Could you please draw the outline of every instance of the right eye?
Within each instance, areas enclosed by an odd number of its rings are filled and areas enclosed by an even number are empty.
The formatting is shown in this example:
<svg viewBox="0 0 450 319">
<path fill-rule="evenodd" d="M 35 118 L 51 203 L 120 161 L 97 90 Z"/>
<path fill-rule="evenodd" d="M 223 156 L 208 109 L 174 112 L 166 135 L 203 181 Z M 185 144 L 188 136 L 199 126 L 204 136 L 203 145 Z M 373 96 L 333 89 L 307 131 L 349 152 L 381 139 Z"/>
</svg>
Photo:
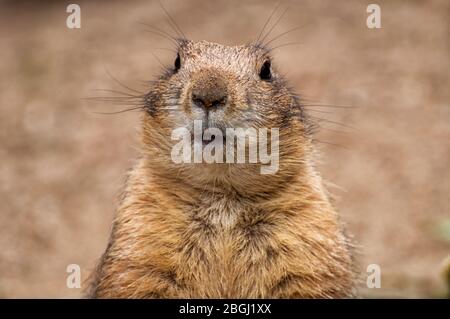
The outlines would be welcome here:
<svg viewBox="0 0 450 319">
<path fill-rule="evenodd" d="M 271 80 L 272 76 L 271 69 L 271 64 L 270 60 L 266 60 L 263 64 L 260 71 L 260 75 L 259 73 L 261 79 L 267 81 Z"/>
<path fill-rule="evenodd" d="M 181 59 L 179 54 L 178 53 L 174 63 L 174 69 L 176 73 L 180 68 L 181 66 Z"/>
</svg>

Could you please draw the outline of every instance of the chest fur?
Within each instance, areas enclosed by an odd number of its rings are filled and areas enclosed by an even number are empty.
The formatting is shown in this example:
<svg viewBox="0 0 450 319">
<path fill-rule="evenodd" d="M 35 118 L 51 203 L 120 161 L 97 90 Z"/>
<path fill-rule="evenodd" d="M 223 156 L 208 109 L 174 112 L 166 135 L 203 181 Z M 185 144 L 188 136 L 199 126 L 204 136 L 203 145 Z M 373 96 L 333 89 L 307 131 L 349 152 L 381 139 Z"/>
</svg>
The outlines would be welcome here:
<svg viewBox="0 0 450 319">
<path fill-rule="evenodd" d="M 245 296 L 256 291 L 261 291 L 261 287 L 257 289 L 254 287 L 271 284 L 267 278 L 269 270 L 276 266 L 280 247 L 276 237 L 276 229 L 268 213 L 259 208 L 223 198 L 214 198 L 191 208 L 189 212 L 189 222 L 181 241 L 179 260 L 181 277 L 187 281 L 190 286 L 200 290 L 196 294 L 208 297 L 221 297 L 241 295 Z"/>
</svg>

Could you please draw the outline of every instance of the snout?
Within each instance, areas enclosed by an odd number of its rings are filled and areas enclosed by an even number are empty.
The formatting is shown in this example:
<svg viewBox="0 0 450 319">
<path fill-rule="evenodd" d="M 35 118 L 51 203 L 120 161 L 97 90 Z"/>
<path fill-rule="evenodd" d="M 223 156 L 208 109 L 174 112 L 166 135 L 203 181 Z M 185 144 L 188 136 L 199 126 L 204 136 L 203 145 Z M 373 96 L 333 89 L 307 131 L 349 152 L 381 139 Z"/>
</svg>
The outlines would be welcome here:
<svg viewBox="0 0 450 319">
<path fill-rule="evenodd" d="M 193 75 L 191 79 L 192 83 L 190 97 L 192 106 L 196 108 L 200 108 L 207 112 L 208 112 L 214 109 L 218 109 L 226 107 L 229 100 L 229 90 L 225 79 L 219 74 L 213 70 L 208 69 L 200 71 Z"/>
</svg>

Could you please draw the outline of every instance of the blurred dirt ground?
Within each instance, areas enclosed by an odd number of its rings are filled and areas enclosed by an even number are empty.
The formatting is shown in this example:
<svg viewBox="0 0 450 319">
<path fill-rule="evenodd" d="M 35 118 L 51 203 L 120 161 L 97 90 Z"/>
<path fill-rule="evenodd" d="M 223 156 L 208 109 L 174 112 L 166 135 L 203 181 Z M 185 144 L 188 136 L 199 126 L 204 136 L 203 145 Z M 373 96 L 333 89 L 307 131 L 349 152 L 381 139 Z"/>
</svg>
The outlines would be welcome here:
<svg viewBox="0 0 450 319">
<path fill-rule="evenodd" d="M 359 246 L 358 264 L 364 275 L 367 264 L 380 264 L 382 273 L 382 289 L 361 289 L 362 296 L 403 297 L 443 297 L 446 289 L 440 273 L 443 261 L 450 251 L 450 160 L 449 21 L 450 5 L 449 1 L 377 1 L 382 11 L 382 29 L 370 30 L 365 26 L 367 1 L 327 1 L 283 1 L 281 7 L 289 10 L 273 31 L 273 36 L 298 26 L 303 27 L 274 41 L 274 45 L 301 42 L 275 50 L 275 63 L 297 91 L 310 100 L 331 105 L 352 105 L 358 108 L 309 108 L 309 114 L 345 124 L 322 122 L 323 130 L 318 134 L 324 156 L 320 167 L 324 177 L 337 186 L 331 189 L 338 198 L 336 204 L 350 232 Z M 85 280 L 106 246 L 116 201 L 124 176 L 137 154 L 138 138 L 138 111 L 112 115 L 99 115 L 94 112 L 118 111 L 127 107 L 101 103 L 89 103 L 81 98 L 106 95 L 94 89 L 124 90 L 108 73 L 132 88 L 146 91 L 145 81 L 157 75 L 161 68 L 153 53 L 164 63 L 172 64 L 175 54 L 162 48 L 170 48 L 170 41 L 145 31 L 142 21 L 172 33 L 166 17 L 156 1 L 80 1 L 82 22 L 81 29 L 70 30 L 65 26 L 67 1 L 0 1 L 0 297 L 81 297 L 81 290 L 66 288 L 66 265 L 79 263 Z M 231 45 L 247 42 L 255 38 L 275 4 L 269 1 L 183 1 L 165 0 L 164 4 L 185 33 L 194 40 L 207 40 Z"/>
</svg>

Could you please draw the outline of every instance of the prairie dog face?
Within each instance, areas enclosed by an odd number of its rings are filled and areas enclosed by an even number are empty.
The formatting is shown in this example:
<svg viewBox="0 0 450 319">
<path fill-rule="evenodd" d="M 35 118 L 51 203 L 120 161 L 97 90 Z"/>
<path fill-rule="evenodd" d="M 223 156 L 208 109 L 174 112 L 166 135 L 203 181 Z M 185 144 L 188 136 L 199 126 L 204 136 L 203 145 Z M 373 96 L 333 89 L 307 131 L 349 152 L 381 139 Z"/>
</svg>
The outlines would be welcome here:
<svg viewBox="0 0 450 319">
<path fill-rule="evenodd" d="M 167 156 L 174 144 L 171 137 L 173 131 L 180 128 L 185 129 L 194 138 L 196 124 L 201 123 L 201 132 L 212 128 L 220 130 L 225 138 L 228 129 L 255 129 L 258 135 L 261 129 L 269 130 L 274 129 L 279 130 L 281 138 L 286 140 L 278 142 L 281 149 L 285 143 L 293 144 L 307 136 L 302 109 L 295 96 L 291 93 L 282 77 L 276 70 L 268 49 L 257 45 L 228 46 L 204 41 L 196 42 L 188 40 L 179 40 L 178 50 L 173 65 L 156 81 L 144 100 L 146 109 L 144 131 L 146 145 Z M 245 167 L 247 174 L 253 174 L 255 165 L 226 165 L 214 164 L 207 167 L 201 164 L 202 170 L 214 178 L 225 172 L 237 173 L 236 169 Z M 296 145 L 289 150 L 280 149 L 280 154 L 295 153 Z M 183 170 L 191 169 L 195 171 L 192 165 L 184 165 Z M 216 140 L 216 133 L 210 140 Z M 221 139 L 224 146 L 227 141 Z"/>
<path fill-rule="evenodd" d="M 161 79 L 160 98 L 154 99 L 159 101 L 159 105 L 151 104 L 147 107 L 156 115 L 164 114 L 168 123 L 173 126 L 182 126 L 191 129 L 194 120 L 202 120 L 205 127 L 216 127 L 222 129 L 229 127 L 255 128 L 266 127 L 280 127 L 290 114 L 295 113 L 296 105 L 293 97 L 286 87 L 284 81 L 274 68 L 272 60 L 267 49 L 253 45 L 227 46 L 204 41 L 198 42 L 183 40 L 179 42 L 178 52 L 173 66 Z"/>
</svg>

